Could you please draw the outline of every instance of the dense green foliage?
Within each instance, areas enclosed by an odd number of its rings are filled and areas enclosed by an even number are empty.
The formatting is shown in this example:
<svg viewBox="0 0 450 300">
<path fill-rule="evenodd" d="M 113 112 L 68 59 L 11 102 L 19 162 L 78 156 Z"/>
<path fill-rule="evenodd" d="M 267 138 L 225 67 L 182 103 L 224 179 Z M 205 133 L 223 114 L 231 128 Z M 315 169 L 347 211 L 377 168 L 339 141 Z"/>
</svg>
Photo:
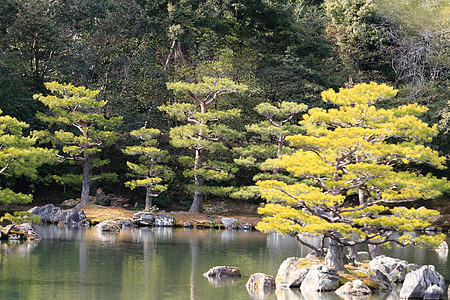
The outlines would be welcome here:
<svg viewBox="0 0 450 300">
<path fill-rule="evenodd" d="M 137 187 L 145 187 L 146 189 L 145 209 L 149 211 L 152 206 L 152 199 L 159 196 L 160 193 L 167 189 L 167 185 L 161 183 L 173 177 L 173 173 L 171 169 L 165 165 L 170 159 L 168 152 L 155 147 L 156 145 L 156 138 L 160 131 L 156 129 L 149 129 L 144 127 L 144 128 L 130 132 L 131 136 L 137 138 L 142 142 L 138 145 L 125 147 L 127 148 L 123 149 L 124 154 L 138 156 L 138 164 L 127 161 L 127 167 L 133 171 L 132 176 L 138 178 L 125 182 L 125 185 L 133 189 Z"/>
<path fill-rule="evenodd" d="M 68 161 L 78 163 L 82 165 L 81 180 L 82 187 L 81 198 L 81 205 L 86 205 L 89 201 L 89 189 L 92 181 L 104 177 L 108 177 L 110 181 L 115 176 L 110 174 L 101 174 L 97 177 L 92 177 L 92 169 L 93 165 L 92 160 L 93 156 L 101 151 L 101 147 L 115 142 L 118 138 L 116 133 L 111 131 L 121 123 L 123 117 L 114 117 L 108 118 L 99 111 L 108 101 L 101 101 L 96 98 L 99 92 L 90 90 L 83 87 L 76 87 L 70 84 L 60 84 L 56 82 L 45 83 L 46 86 L 54 95 L 43 96 L 42 94 L 37 94 L 33 97 L 40 101 L 50 109 L 51 114 L 47 115 L 38 112 L 39 119 L 50 124 L 49 130 L 36 132 L 34 133 L 44 141 L 51 141 L 55 149 L 60 150 L 56 155 L 61 162 Z M 106 164 L 109 161 L 97 161 L 97 166 Z M 59 177 L 58 180 L 64 183 L 65 177 Z"/>
<path fill-rule="evenodd" d="M 159 198 L 170 197 L 169 205 L 189 207 L 194 193 L 199 199 L 206 195 L 214 199 L 243 198 L 259 202 L 258 194 L 241 187 L 254 185 L 254 179 L 284 177 L 286 183 L 292 176 L 273 167 L 265 173 L 259 169 L 268 167 L 262 162 L 290 152 L 284 140 L 287 135 L 306 132 L 296 124 L 303 106 L 327 109 L 335 105 L 321 101 L 321 91 L 372 81 L 389 84 L 400 90 L 395 98 L 376 104 L 386 109 L 414 103 L 429 108 L 420 118 L 429 124 L 438 124 L 439 133 L 426 143 L 443 155 L 449 155 L 449 58 L 448 54 L 450 11 L 447 1 L 323 0 L 223 0 L 186 0 L 180 1 L 158 0 L 5 0 L 0 2 L 0 108 L 4 114 L 28 124 L 19 135 L 27 137 L 29 132 L 49 131 L 63 143 L 55 146 L 61 159 L 82 162 L 87 154 L 96 154 L 90 161 L 90 169 L 103 174 L 117 173 L 118 184 L 96 181 L 97 185 L 108 192 L 123 194 L 143 204 L 145 198 L 144 189 L 131 190 L 124 188 L 128 181 L 125 148 L 136 143 L 134 137 L 126 133 L 145 127 L 159 130 L 158 147 L 165 155 L 161 162 L 174 170 L 174 177 Z M 18 181 L 20 174 L 9 170 L 0 177 L 3 192 L 13 187 L 21 192 L 31 182 L 37 193 L 48 190 L 44 185 L 50 177 L 65 185 L 64 194 L 56 197 L 73 197 L 82 182 L 81 168 L 47 166 L 43 169 L 36 169 L 43 161 L 29 167 L 35 170 L 30 180 Z M 69 110 L 55 106 L 67 96 L 57 92 L 55 86 L 45 82 L 71 82 L 70 88 L 79 89 L 67 97 L 77 99 L 76 93 L 91 93 L 84 96 L 97 107 L 80 107 L 88 123 L 95 120 L 92 134 L 85 137 L 75 124 L 83 119 L 71 120 Z M 123 122 L 101 142 L 100 136 L 110 131 L 106 123 L 123 118 Z M 134 175 L 142 174 L 136 166 L 146 163 L 136 156 Z M 448 177 L 448 170 L 434 171 L 437 176 Z M 415 168 L 429 170 L 429 165 L 417 162 Z M 227 84 L 235 88 L 214 94 Z M 48 102 L 32 98 L 36 94 Z M 49 147 L 43 139 L 41 146 Z"/>
</svg>

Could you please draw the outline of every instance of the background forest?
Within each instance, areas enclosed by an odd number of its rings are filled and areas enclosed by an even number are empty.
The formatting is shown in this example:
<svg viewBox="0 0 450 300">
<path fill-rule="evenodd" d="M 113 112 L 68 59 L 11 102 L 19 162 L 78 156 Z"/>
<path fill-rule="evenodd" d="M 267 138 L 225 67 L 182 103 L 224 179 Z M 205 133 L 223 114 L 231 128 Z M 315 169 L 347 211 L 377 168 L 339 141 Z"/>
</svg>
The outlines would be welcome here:
<svg viewBox="0 0 450 300">
<path fill-rule="evenodd" d="M 385 109 L 415 103 L 429 108 L 422 118 L 428 124 L 438 124 L 439 133 L 428 145 L 448 159 L 450 155 L 450 75 L 450 7 L 445 0 L 407 1 L 367 0 L 180 0 L 2 0 L 0 5 L 0 107 L 3 115 L 8 115 L 28 124 L 23 130 L 25 134 L 62 128 L 42 116 L 56 113 L 52 107 L 32 95 L 40 94 L 41 100 L 56 91 L 45 82 L 70 83 L 96 92 L 95 98 L 105 104 L 97 107 L 103 119 L 123 121 L 113 129 L 114 136 L 91 161 L 91 176 L 98 174 L 98 180 L 92 181 L 91 196 L 100 187 L 106 192 L 124 196 L 142 204 L 147 195 L 159 207 L 190 207 L 199 175 L 206 182 L 202 188 L 207 200 L 233 199 L 258 203 L 262 201 L 255 191 L 255 180 L 287 176 L 275 168 L 268 170 L 263 161 L 290 152 L 285 136 L 304 130 L 297 125 L 304 111 L 314 107 L 331 108 L 320 97 L 322 91 L 373 81 L 390 85 L 399 90 L 395 98 L 376 104 Z M 71 164 L 43 164 L 32 177 L 17 173 L 0 177 L 0 186 L 34 196 L 35 202 L 54 202 L 79 197 L 82 187 L 82 166 Z M 156 174 L 162 181 L 141 182 L 137 179 L 149 162 L 138 158 L 145 152 L 153 166 L 165 172 Z M 209 125 L 202 149 L 194 149 L 189 140 L 198 124 Z M 410 165 L 406 167 L 425 173 L 433 171 L 435 176 L 449 177 L 446 170 L 432 171 L 427 165 Z M 195 170 L 194 151 L 201 154 L 205 169 Z M 204 116 L 193 112 L 195 101 L 206 104 Z M 227 78 L 218 89 L 211 88 L 211 78 Z M 150 194 L 143 189 L 128 189 L 152 183 L 154 191 Z M 40 141 L 42 147 L 51 147 L 50 139 Z M 157 129 L 146 135 L 136 130 Z M 147 149 L 135 149 L 139 144 Z"/>
</svg>

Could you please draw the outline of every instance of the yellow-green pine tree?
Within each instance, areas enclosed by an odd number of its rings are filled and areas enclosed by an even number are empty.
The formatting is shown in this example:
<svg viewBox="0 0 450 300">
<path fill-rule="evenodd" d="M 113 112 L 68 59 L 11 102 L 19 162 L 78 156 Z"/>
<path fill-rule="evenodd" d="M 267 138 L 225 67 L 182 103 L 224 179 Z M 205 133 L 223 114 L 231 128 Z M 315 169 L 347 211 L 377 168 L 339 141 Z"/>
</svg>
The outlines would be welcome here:
<svg viewBox="0 0 450 300">
<path fill-rule="evenodd" d="M 0 115 L 0 175 L 7 176 L 21 176 L 23 175 L 34 178 L 37 174 L 36 170 L 40 165 L 53 161 L 54 156 L 52 152 L 46 149 L 35 147 L 36 136 L 23 136 L 23 130 L 29 127 L 27 124 L 7 115 Z M 0 202 L 5 204 L 16 203 L 27 203 L 32 201 L 32 195 L 28 195 L 20 193 L 16 193 L 9 189 L 0 187 Z M 3 112 L 0 109 L 0 114 Z"/>
<path fill-rule="evenodd" d="M 436 126 L 429 126 L 417 117 L 428 109 L 415 104 L 389 109 L 377 108 L 377 102 L 394 97 L 397 91 L 383 84 L 357 84 L 352 89 L 329 90 L 322 93 L 323 100 L 334 104 L 336 108 L 326 110 L 318 108 L 311 108 L 300 123 L 307 130 L 307 134 L 286 137 L 298 150 L 294 153 L 269 162 L 274 166 L 285 169 L 300 179 L 294 185 L 272 180 L 257 182 L 261 194 L 269 203 L 258 211 L 266 215 L 256 228 L 267 233 L 273 230 L 296 237 L 299 241 L 306 244 L 301 238 L 300 233 L 320 234 L 331 241 L 326 262 L 339 269 L 343 267 L 342 246 L 352 247 L 362 243 L 376 245 L 391 242 L 401 245 L 435 245 L 443 240 L 443 235 L 413 237 L 407 232 L 417 229 L 422 229 L 430 225 L 429 220 L 438 215 L 437 211 L 426 209 L 410 209 L 397 205 L 417 200 L 435 197 L 448 187 L 448 180 L 416 173 L 414 168 L 407 168 L 410 163 L 424 163 L 443 169 L 444 158 L 422 143 L 429 142 L 437 132 Z M 357 206 L 349 200 L 356 197 L 359 202 Z M 322 250 L 308 245 L 318 252 Z M 394 236 L 396 232 L 400 233 L 399 237 Z"/>
</svg>

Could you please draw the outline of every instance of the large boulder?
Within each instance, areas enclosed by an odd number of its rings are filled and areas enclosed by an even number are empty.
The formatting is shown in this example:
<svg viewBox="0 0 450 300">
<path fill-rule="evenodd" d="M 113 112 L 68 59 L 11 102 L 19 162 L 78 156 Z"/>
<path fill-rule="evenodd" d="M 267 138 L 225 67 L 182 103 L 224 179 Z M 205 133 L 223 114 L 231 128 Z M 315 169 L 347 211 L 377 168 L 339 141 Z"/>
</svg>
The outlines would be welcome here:
<svg viewBox="0 0 450 300">
<path fill-rule="evenodd" d="M 56 207 L 52 204 L 48 204 L 41 207 L 35 207 L 29 210 L 32 215 L 36 215 L 45 223 L 52 223 L 64 225 L 68 225 L 82 227 L 82 222 L 86 220 L 87 218 L 83 210 L 77 208 L 64 210 L 58 207 Z"/>
<path fill-rule="evenodd" d="M 375 272 L 368 270 L 368 279 L 371 283 L 371 288 L 374 290 L 384 292 L 388 292 L 392 291 L 393 287 L 391 282 L 389 278 L 383 273 L 379 270 L 375 270 Z"/>
<path fill-rule="evenodd" d="M 279 288 L 300 287 L 301 283 L 306 276 L 309 270 L 308 268 L 304 268 L 302 263 L 302 259 L 297 257 L 290 257 L 283 261 L 280 266 L 277 273 L 276 280 L 276 287 Z"/>
<path fill-rule="evenodd" d="M 253 296 L 260 297 L 262 297 L 273 292 L 275 288 L 275 280 L 273 276 L 267 275 L 263 273 L 256 273 L 251 275 L 246 284 L 246 288 L 249 294 Z"/>
<path fill-rule="evenodd" d="M 133 228 L 137 226 L 131 219 L 123 219 L 116 221 L 116 224 L 122 229 L 128 229 Z"/>
<path fill-rule="evenodd" d="M 406 261 L 381 255 L 373 259 L 369 264 L 370 269 L 374 271 L 378 270 L 385 274 L 393 284 L 397 282 L 400 283 L 404 281 L 408 267 L 408 262 Z"/>
<path fill-rule="evenodd" d="M 105 220 L 107 221 L 103 221 L 95 226 L 94 229 L 94 231 L 111 232 L 118 232 L 120 231 L 120 227 L 119 226 L 115 221 L 111 220 Z"/>
<path fill-rule="evenodd" d="M 445 287 L 445 281 L 443 276 L 436 272 L 434 266 L 430 265 L 426 265 L 415 271 L 413 271 L 407 274 L 402 287 L 400 291 L 400 298 L 405 299 L 424 298 L 425 294 L 429 297 L 438 297 L 437 300 L 443 296 Z M 426 298 L 429 299 L 436 299 L 434 298 Z M 436 295 L 437 292 L 440 295 Z"/>
<path fill-rule="evenodd" d="M 139 226 L 152 226 L 155 220 L 155 217 L 153 213 L 147 212 L 136 212 L 138 213 L 133 214 L 133 221 Z"/>
<path fill-rule="evenodd" d="M 172 227 L 174 222 L 174 217 L 169 215 L 163 214 L 157 214 L 155 218 L 155 226 L 160 227 Z"/>
<path fill-rule="evenodd" d="M 339 296 L 343 298 L 345 298 L 345 296 L 366 296 L 371 294 L 371 289 L 360 280 L 353 280 L 355 281 L 348 282 L 346 283 L 335 291 L 335 293 Z"/>
<path fill-rule="evenodd" d="M 27 223 L 23 223 L 18 225 L 11 224 L 1 228 L 1 239 L 18 240 L 34 240 L 38 241 L 43 239 L 40 235 L 31 224 Z"/>
<path fill-rule="evenodd" d="M 303 292 L 303 290 L 310 291 L 316 291 L 320 292 L 327 291 L 333 291 L 337 289 L 339 285 L 339 277 L 336 270 L 325 265 L 313 265 L 306 276 L 302 282 L 300 287 Z"/>
<path fill-rule="evenodd" d="M 205 277 L 241 277 L 241 273 L 239 268 L 235 267 L 223 266 L 217 266 L 210 269 L 202 275 Z"/>
<path fill-rule="evenodd" d="M 237 219 L 233 218 L 222 217 L 221 219 L 222 225 L 223 223 L 224 228 L 229 229 L 236 229 L 237 227 Z"/>
</svg>

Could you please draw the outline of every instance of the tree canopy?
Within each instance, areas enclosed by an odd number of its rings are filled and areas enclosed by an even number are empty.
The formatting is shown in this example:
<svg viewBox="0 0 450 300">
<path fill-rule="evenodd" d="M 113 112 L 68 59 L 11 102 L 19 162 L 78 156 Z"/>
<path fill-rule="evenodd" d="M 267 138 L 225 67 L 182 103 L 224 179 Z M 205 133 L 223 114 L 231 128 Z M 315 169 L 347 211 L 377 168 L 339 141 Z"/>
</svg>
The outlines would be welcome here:
<svg viewBox="0 0 450 300">
<path fill-rule="evenodd" d="M 89 188 L 92 181 L 99 178 L 95 178 L 91 177 L 91 156 L 100 152 L 102 146 L 113 143 L 118 138 L 117 133 L 110 131 L 119 125 L 122 121 L 122 117 L 113 117 L 107 118 L 100 110 L 107 102 L 96 98 L 100 91 L 93 91 L 81 86 L 77 88 L 71 84 L 62 84 L 55 82 L 50 82 L 45 85 L 54 95 L 47 95 L 37 94 L 33 97 L 40 101 L 50 109 L 51 114 L 47 115 L 38 112 L 38 117 L 43 121 L 57 126 L 50 126 L 50 130 L 37 132 L 35 133 L 44 140 L 50 140 L 58 151 L 57 156 L 61 161 L 70 161 L 81 163 L 83 167 L 82 176 L 82 189 L 80 206 L 89 204 Z M 65 129 L 59 129 L 61 125 Z M 100 162 L 101 165 L 108 162 Z"/>
<path fill-rule="evenodd" d="M 305 243 L 301 238 L 301 233 L 321 234 L 341 247 L 366 243 L 376 245 L 392 242 L 402 245 L 440 244 L 444 235 L 429 236 L 425 235 L 414 236 L 408 233 L 415 229 L 425 228 L 430 225 L 429 221 L 439 213 L 433 210 L 408 208 L 394 205 L 437 196 L 449 187 L 447 180 L 419 173 L 410 164 L 428 164 L 443 169 L 444 158 L 423 143 L 431 140 L 437 133 L 436 125 L 430 126 L 416 117 L 427 111 L 425 107 L 414 104 L 388 109 L 378 108 L 376 102 L 394 97 L 397 91 L 384 84 L 357 84 L 351 89 L 329 90 L 322 92 L 322 99 L 338 107 L 327 110 L 316 108 L 311 108 L 300 123 L 306 129 L 307 135 L 297 134 L 286 138 L 298 149 L 295 153 L 270 161 L 274 166 L 286 169 L 298 179 L 294 185 L 272 179 L 257 182 L 261 194 L 268 202 L 259 212 L 266 215 L 256 228 L 265 232 L 274 230 L 284 234 L 290 234 Z M 342 262 L 331 261 L 338 269 L 342 267 Z M 394 232 L 400 232 L 400 237 L 395 236 Z"/>
</svg>

